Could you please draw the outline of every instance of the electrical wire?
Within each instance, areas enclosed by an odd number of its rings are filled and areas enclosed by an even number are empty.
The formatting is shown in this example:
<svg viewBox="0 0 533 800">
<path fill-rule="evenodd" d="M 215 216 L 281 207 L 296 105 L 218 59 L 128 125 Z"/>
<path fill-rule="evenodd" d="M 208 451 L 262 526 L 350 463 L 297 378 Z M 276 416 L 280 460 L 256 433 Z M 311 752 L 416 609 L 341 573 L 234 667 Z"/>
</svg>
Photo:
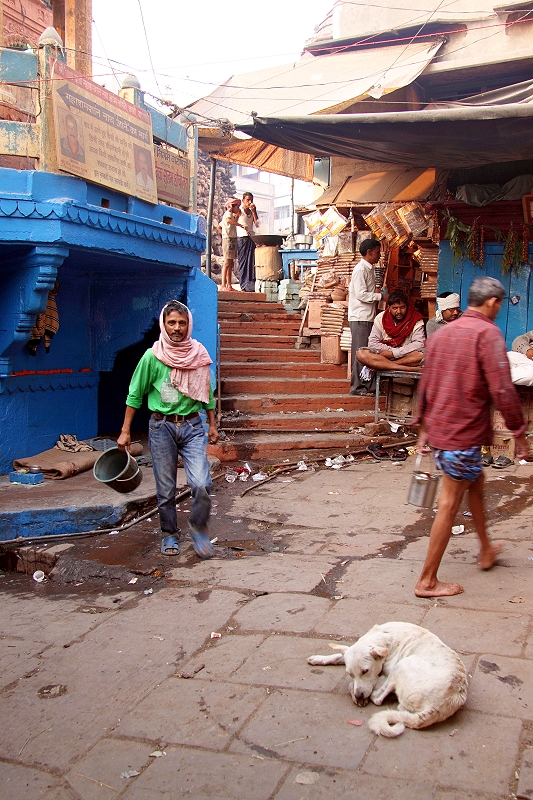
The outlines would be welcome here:
<svg viewBox="0 0 533 800">
<path fill-rule="evenodd" d="M 141 0 L 138 0 L 139 9 L 144 32 L 146 42 L 147 50 L 152 71 L 157 88 L 160 95 L 162 94 L 157 78 L 152 58 L 147 32 L 142 9 Z"/>
</svg>

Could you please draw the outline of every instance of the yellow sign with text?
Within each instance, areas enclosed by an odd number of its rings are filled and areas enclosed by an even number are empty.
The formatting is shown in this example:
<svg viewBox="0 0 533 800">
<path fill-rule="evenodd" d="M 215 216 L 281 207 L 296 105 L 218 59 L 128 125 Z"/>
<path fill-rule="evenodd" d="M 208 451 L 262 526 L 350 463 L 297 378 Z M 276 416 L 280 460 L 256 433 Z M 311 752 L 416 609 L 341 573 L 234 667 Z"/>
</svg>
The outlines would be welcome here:
<svg viewBox="0 0 533 800">
<path fill-rule="evenodd" d="M 51 69 L 55 118 L 57 156 L 59 169 L 90 181 L 133 196 L 154 204 L 158 203 L 157 194 L 151 122 L 149 113 L 110 92 L 67 66 L 58 60 L 54 60 Z"/>
</svg>

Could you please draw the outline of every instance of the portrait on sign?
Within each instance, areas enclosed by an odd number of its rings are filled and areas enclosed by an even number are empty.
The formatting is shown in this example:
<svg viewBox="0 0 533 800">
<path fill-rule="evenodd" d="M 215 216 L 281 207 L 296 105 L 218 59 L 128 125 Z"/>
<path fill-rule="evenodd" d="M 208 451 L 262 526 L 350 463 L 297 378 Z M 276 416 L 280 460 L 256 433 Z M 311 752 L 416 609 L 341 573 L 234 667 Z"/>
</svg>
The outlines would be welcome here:
<svg viewBox="0 0 533 800">
<path fill-rule="evenodd" d="M 61 154 L 80 163 L 85 163 L 85 154 L 83 134 L 83 126 L 79 115 L 61 108 L 58 110 L 60 142 Z"/>
<path fill-rule="evenodd" d="M 149 150 L 138 145 L 133 144 L 135 164 L 136 182 L 138 186 L 148 190 L 154 190 L 155 186 L 152 165 L 152 155 Z"/>
</svg>

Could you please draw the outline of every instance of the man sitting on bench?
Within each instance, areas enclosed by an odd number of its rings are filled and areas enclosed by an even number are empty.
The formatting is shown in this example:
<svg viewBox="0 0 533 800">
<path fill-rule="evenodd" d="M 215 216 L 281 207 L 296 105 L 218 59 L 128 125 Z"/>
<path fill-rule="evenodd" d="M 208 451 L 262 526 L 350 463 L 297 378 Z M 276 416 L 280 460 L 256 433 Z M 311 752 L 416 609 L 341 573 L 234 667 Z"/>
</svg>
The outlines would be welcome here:
<svg viewBox="0 0 533 800">
<path fill-rule="evenodd" d="M 356 357 L 359 362 L 374 370 L 419 371 L 423 362 L 425 345 L 425 330 L 423 316 L 410 304 L 406 295 L 402 290 L 396 290 L 389 295 L 387 302 L 388 308 L 376 316 L 368 341 L 368 348 L 362 348 L 357 351 Z"/>
</svg>

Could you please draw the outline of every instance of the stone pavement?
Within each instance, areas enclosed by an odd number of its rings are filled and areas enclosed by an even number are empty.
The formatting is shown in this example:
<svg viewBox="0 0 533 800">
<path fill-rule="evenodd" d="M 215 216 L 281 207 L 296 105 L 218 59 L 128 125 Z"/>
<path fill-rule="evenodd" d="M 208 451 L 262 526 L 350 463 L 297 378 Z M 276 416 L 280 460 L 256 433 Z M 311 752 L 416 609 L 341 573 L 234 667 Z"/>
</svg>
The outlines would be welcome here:
<svg viewBox="0 0 533 800">
<path fill-rule="evenodd" d="M 192 558 L 187 542 L 151 595 L 125 582 L 123 590 L 34 583 L 29 576 L 2 572 L 0 678 L 0 796 L 9 800 L 157 800 L 176 797 L 259 800 L 328 800 L 332 795 L 381 800 L 494 800 L 516 796 L 533 798 L 533 546 L 530 535 L 533 507 L 529 489 L 532 466 L 514 467 L 504 473 L 487 469 L 489 514 L 493 534 L 507 542 L 500 566 L 485 574 L 476 569 L 476 538 L 468 515 L 457 519 L 467 530 L 451 540 L 440 577 L 465 584 L 461 596 L 436 600 L 416 599 L 412 590 L 424 557 L 432 514 L 404 504 L 414 459 L 400 465 L 365 463 L 340 471 L 327 470 L 283 476 L 232 502 L 224 523 L 249 539 L 264 525 L 274 526 L 277 551 L 202 562 Z M 365 725 L 376 707 L 356 708 L 350 699 L 343 667 L 310 667 L 306 656 L 327 651 L 330 640 L 351 643 L 372 624 L 399 619 L 426 626 L 461 654 L 471 681 L 466 706 L 450 720 L 422 731 L 408 730 L 398 739 L 379 739 Z"/>
</svg>

